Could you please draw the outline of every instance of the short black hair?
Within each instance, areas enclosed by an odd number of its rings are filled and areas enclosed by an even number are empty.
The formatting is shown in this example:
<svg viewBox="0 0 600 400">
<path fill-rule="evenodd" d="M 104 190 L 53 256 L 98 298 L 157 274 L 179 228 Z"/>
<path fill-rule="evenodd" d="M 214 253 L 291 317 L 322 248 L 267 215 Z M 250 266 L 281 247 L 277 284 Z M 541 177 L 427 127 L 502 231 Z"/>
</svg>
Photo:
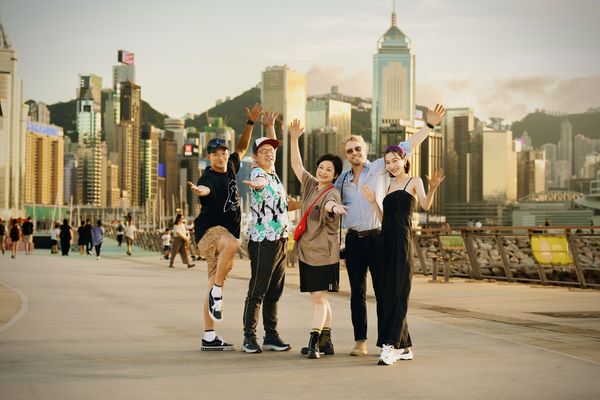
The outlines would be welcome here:
<svg viewBox="0 0 600 400">
<path fill-rule="evenodd" d="M 334 177 L 333 182 L 335 182 L 337 177 L 339 177 L 342 172 L 343 168 L 343 163 L 340 157 L 336 155 L 330 153 L 326 153 L 328 154 L 321 155 L 317 161 L 316 166 L 318 167 L 324 161 L 329 161 L 333 163 L 334 167 Z"/>
</svg>

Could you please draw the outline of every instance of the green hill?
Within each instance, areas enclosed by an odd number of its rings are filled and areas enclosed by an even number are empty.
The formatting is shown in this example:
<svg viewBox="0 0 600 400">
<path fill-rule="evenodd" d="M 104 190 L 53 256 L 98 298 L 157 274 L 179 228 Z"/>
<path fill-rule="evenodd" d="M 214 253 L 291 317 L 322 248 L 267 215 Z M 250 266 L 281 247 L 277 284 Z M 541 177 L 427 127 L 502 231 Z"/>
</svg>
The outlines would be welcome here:
<svg viewBox="0 0 600 400">
<path fill-rule="evenodd" d="M 76 100 L 74 99 L 69 101 L 56 103 L 48 106 L 51 113 L 51 123 L 55 125 L 60 126 L 64 129 L 65 135 L 69 136 L 73 141 L 77 141 L 76 128 Z M 142 99 L 142 125 L 151 124 L 162 129 L 164 126 L 164 119 L 169 116 L 156 110 Z M 105 96 L 105 92 L 101 95 Z"/>
<path fill-rule="evenodd" d="M 560 124 L 566 118 L 572 125 L 574 135 L 580 133 L 592 139 L 600 139 L 600 111 L 597 110 L 584 113 L 560 116 L 548 114 L 542 111 L 529 114 L 520 121 L 517 121 L 512 124 L 513 137 L 520 137 L 524 131 L 527 131 L 532 140 L 532 146 L 537 147 L 546 143 L 557 143 L 560 139 Z"/>
</svg>

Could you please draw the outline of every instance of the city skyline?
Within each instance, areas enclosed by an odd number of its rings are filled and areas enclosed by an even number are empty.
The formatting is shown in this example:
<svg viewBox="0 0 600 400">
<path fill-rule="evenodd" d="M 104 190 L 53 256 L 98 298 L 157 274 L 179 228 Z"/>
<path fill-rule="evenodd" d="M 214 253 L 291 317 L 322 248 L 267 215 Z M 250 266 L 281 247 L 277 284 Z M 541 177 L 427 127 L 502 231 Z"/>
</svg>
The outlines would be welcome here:
<svg viewBox="0 0 600 400">
<path fill-rule="evenodd" d="M 0 4 L 0 18 L 18 54 L 20 71 L 24 82 L 24 98 L 50 103 L 71 100 L 74 78 L 79 74 L 95 73 L 109 83 L 117 49 L 125 49 L 136 53 L 137 79 L 144 87 L 144 99 L 160 111 L 178 117 L 188 112 L 199 113 L 213 106 L 218 99 L 237 95 L 260 82 L 260 72 L 269 65 L 285 65 L 306 75 L 308 95 L 327 92 L 333 84 L 344 94 L 371 97 L 372 73 L 371 64 L 377 41 L 390 25 L 392 1 L 365 2 L 345 1 L 318 2 L 310 0 L 296 7 L 270 2 L 208 4 L 177 1 L 167 4 L 130 2 L 123 4 L 109 0 L 101 6 L 64 0 L 50 4 L 40 2 L 33 7 L 12 0 Z M 439 101 L 451 107 L 471 106 L 480 118 L 498 116 L 513 122 L 538 108 L 569 112 L 584 112 L 587 108 L 600 106 L 600 58 L 593 37 L 600 37 L 600 3 L 582 0 L 571 2 L 540 0 L 472 3 L 467 1 L 445 2 L 431 0 L 415 3 L 397 1 L 398 26 L 412 41 L 417 61 L 416 103 L 430 106 Z"/>
</svg>

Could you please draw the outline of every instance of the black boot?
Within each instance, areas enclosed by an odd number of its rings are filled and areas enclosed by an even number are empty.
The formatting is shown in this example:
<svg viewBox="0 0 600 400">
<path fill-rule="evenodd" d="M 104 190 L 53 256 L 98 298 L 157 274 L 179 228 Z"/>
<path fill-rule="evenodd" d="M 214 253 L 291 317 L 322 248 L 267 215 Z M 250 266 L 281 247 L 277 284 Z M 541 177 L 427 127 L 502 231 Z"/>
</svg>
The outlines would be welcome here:
<svg viewBox="0 0 600 400">
<path fill-rule="evenodd" d="M 319 345 L 320 351 L 326 355 L 333 355 L 335 354 L 334 350 L 334 346 L 331 339 L 331 329 L 323 329 L 320 336 Z"/>
<path fill-rule="evenodd" d="M 308 346 L 308 358 L 311 359 L 316 359 L 320 358 L 319 343 L 318 345 L 320 335 L 318 331 L 311 331 Z"/>
<path fill-rule="evenodd" d="M 319 337 L 319 348 L 321 353 L 325 355 L 335 355 L 334 348 L 331 338 L 331 329 L 324 328 Z M 309 348 L 307 347 L 302 347 L 300 353 L 307 356 Z"/>
</svg>

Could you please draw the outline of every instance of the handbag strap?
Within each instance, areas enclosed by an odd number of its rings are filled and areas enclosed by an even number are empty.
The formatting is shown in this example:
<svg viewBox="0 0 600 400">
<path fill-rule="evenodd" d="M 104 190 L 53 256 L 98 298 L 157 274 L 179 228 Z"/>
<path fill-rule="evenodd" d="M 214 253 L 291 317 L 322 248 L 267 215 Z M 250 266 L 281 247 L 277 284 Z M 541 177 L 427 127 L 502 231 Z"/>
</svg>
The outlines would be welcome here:
<svg viewBox="0 0 600 400">
<path fill-rule="evenodd" d="M 330 187 L 329 187 L 319 194 L 319 195 L 315 200 L 310 206 L 304 214 L 302 219 L 305 219 L 312 209 L 313 207 L 316 203 L 323 195 L 334 187 L 332 184 Z"/>
</svg>

